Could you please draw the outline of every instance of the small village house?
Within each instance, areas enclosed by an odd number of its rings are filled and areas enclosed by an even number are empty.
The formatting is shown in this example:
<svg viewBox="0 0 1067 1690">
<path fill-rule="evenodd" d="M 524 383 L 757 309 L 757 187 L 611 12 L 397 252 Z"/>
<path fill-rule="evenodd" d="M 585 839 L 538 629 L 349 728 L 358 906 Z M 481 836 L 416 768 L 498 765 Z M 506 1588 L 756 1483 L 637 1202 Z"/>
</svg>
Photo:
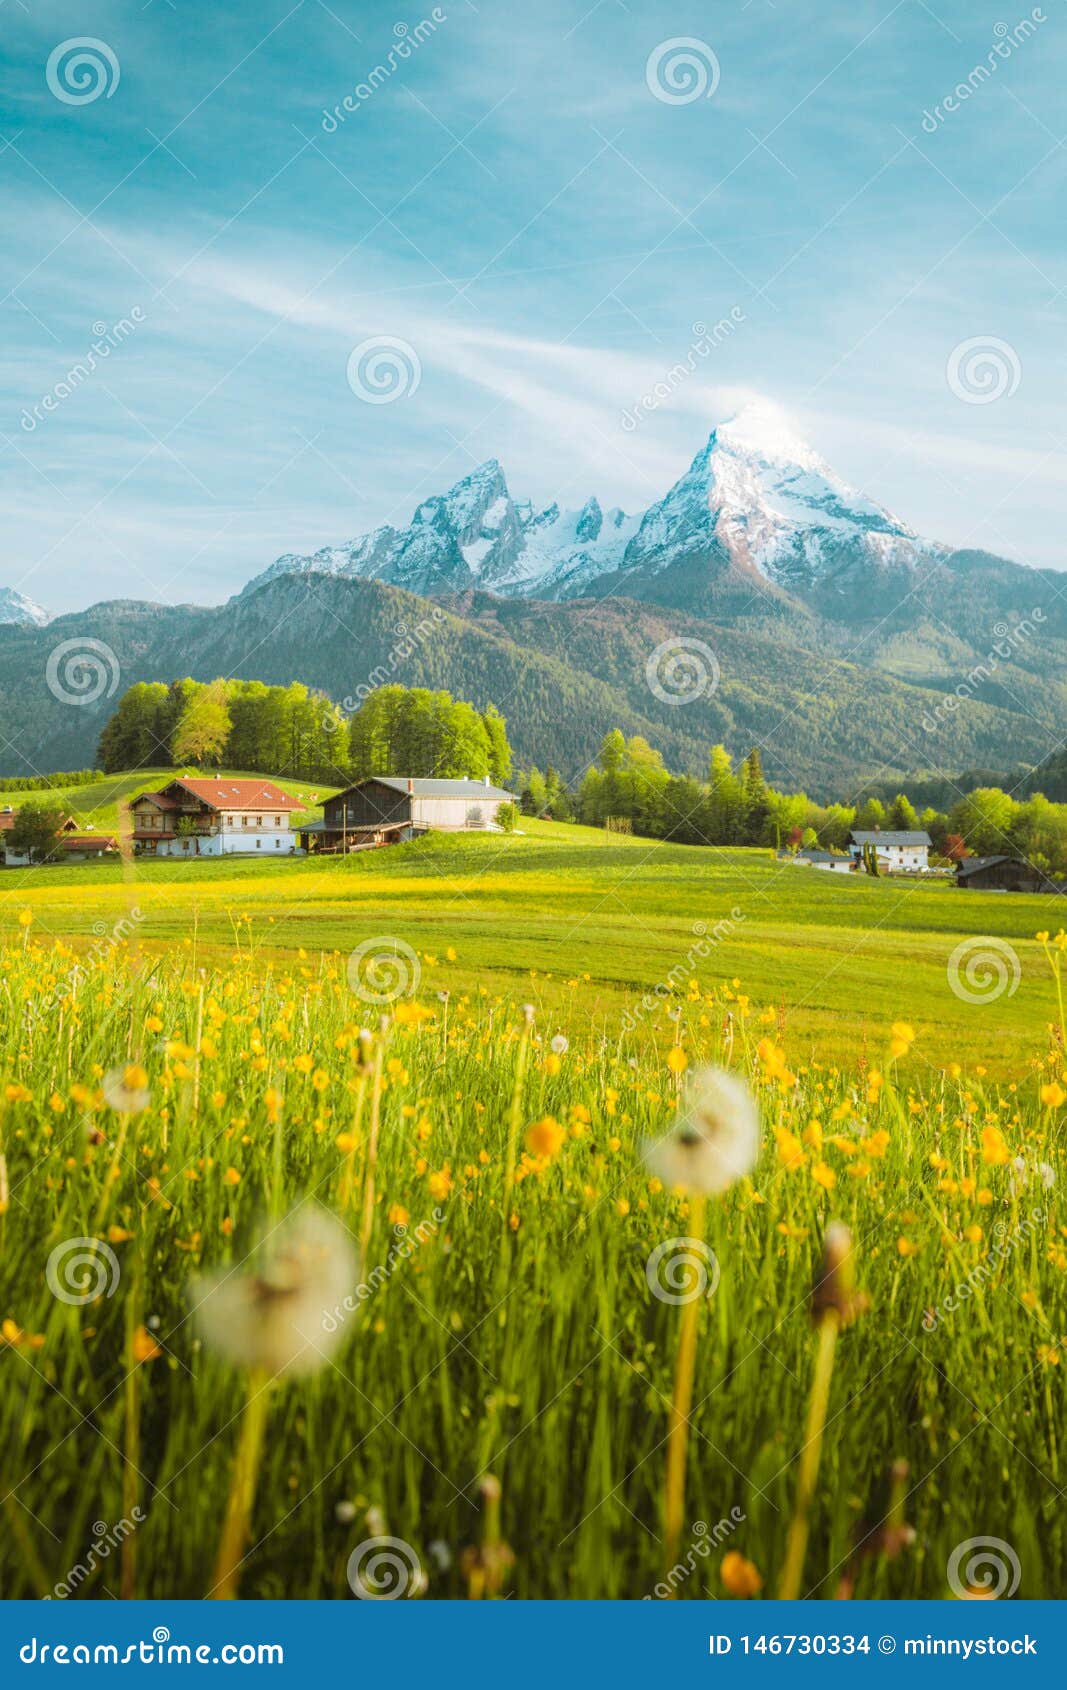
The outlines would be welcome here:
<svg viewBox="0 0 1067 1690">
<path fill-rule="evenodd" d="M 90 826 L 81 826 L 73 815 L 67 815 L 57 833 L 60 848 L 56 860 L 77 862 L 106 857 L 118 851 L 118 841 L 116 837 L 98 832 Z M 30 865 L 30 859 L 25 853 L 13 851 L 7 843 L 7 835 L 14 826 L 18 811 L 9 806 L 0 809 L 0 860 L 7 867 L 24 867 Z"/>
<path fill-rule="evenodd" d="M 785 849 L 779 850 L 777 854 L 779 859 L 791 861 L 801 866 L 809 866 L 823 871 L 850 874 L 855 871 L 856 865 L 854 858 L 848 855 L 839 855 L 818 847 L 802 847 L 794 851 Z"/>
<path fill-rule="evenodd" d="M 874 848 L 879 869 L 885 872 L 924 872 L 929 868 L 928 860 L 932 842 L 927 831 L 860 830 L 850 833 L 849 852 L 856 861 L 862 861 L 865 844 Z"/>
<path fill-rule="evenodd" d="M 135 851 L 143 855 L 181 857 L 235 854 L 290 855 L 297 847 L 297 838 L 291 828 L 291 814 L 302 806 L 269 780 L 220 777 L 179 777 L 157 792 L 142 793 L 130 803 Z"/>
<path fill-rule="evenodd" d="M 343 852 L 405 841 L 432 829 L 451 832 L 496 830 L 499 805 L 515 801 L 513 794 L 484 780 L 373 776 L 360 781 L 324 802 L 322 822 L 300 829 L 301 841 L 310 849 Z"/>
</svg>

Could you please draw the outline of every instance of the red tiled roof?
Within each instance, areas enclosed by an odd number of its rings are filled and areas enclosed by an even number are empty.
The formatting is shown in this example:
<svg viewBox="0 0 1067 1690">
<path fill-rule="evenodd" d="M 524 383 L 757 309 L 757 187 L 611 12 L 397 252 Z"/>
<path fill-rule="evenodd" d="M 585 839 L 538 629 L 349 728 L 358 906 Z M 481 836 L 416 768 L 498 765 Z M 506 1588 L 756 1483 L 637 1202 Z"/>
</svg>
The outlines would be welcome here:
<svg viewBox="0 0 1067 1690">
<path fill-rule="evenodd" d="M 95 847 L 99 849 L 118 849 L 118 842 L 114 837 L 92 833 L 88 834 L 62 834 L 60 841 L 64 848 L 75 850 Z"/>
<path fill-rule="evenodd" d="M 292 798 L 269 781 L 252 779 L 198 778 L 179 779 L 173 783 L 192 793 L 197 798 L 218 810 L 298 810 L 303 807 L 297 799 Z"/>
</svg>

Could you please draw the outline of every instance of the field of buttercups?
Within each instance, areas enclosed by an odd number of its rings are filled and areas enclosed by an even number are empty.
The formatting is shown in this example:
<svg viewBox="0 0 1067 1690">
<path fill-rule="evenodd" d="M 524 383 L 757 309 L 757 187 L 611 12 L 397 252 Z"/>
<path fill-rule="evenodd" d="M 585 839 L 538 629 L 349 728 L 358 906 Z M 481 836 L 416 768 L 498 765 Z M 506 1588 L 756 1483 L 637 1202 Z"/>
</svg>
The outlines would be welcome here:
<svg viewBox="0 0 1067 1690">
<path fill-rule="evenodd" d="M 1065 1595 L 1067 1576 L 1061 1436 L 1067 1331 L 1067 1230 L 1059 1213 L 1067 1078 L 1061 1017 L 1008 1081 L 961 1069 L 948 1048 L 914 1063 L 911 1025 L 886 1025 L 880 1062 L 850 1071 L 794 1057 L 780 1011 L 748 1000 L 742 985 L 693 980 L 635 1023 L 571 1030 L 538 1004 L 449 988 L 461 958 L 364 945 L 354 955 L 300 955 L 290 967 L 258 959 L 238 919 L 232 958 L 203 968 L 190 941 L 154 957 L 120 934 L 88 954 L 35 936 L 30 909 L 3 959 L 0 1094 L 0 1559 L 6 1595 L 62 1598 L 248 1596 L 363 1598 Z M 1057 986 L 1066 940 L 1042 937 Z"/>
</svg>

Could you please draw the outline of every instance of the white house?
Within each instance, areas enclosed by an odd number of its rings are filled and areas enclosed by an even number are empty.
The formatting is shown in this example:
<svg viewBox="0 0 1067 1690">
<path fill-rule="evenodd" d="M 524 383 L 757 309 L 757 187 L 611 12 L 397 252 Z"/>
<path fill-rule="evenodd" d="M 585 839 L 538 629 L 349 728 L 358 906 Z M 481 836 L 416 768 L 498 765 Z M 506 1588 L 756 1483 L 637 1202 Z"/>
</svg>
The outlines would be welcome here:
<svg viewBox="0 0 1067 1690">
<path fill-rule="evenodd" d="M 818 847 L 802 847 L 794 851 L 782 850 L 778 852 L 779 858 L 791 861 L 801 866 L 809 866 L 822 871 L 850 874 L 856 869 L 855 857 L 839 855 Z"/>
<path fill-rule="evenodd" d="M 219 777 L 183 777 L 174 780 L 158 792 L 143 793 L 130 803 L 135 847 L 139 854 L 182 857 L 232 854 L 289 855 L 298 847 L 291 825 L 291 813 L 302 806 L 268 780 Z"/>
<path fill-rule="evenodd" d="M 925 831 L 860 830 L 850 833 L 849 852 L 855 860 L 862 860 L 864 846 L 869 844 L 874 848 L 879 868 L 889 872 L 898 871 L 924 872 L 928 867 L 928 854 L 932 844 L 929 834 Z"/>
</svg>

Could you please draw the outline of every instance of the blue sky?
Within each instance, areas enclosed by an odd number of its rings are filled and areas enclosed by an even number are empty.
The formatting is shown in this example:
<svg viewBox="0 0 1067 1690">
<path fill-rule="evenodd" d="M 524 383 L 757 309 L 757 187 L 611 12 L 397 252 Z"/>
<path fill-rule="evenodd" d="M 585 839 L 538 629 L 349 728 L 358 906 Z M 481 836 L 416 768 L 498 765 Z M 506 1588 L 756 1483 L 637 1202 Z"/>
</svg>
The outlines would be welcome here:
<svg viewBox="0 0 1067 1690">
<path fill-rule="evenodd" d="M 112 596 L 216 603 L 281 553 L 340 542 L 384 521 L 406 522 L 418 500 L 498 455 L 515 495 L 580 505 L 590 493 L 633 510 L 663 493 L 721 418 L 756 393 L 777 401 L 837 469 L 929 536 L 1060 568 L 1067 488 L 1064 453 L 1065 177 L 1061 89 L 1067 26 L 1063 2 L 875 0 L 713 4 L 457 0 L 405 9 L 329 0 L 150 0 L 148 5 L 0 0 L 0 166 L 6 233 L 0 257 L 0 580 L 59 612 Z M 380 337 L 406 343 L 418 360 L 418 385 L 389 404 L 366 403 L 346 379 L 352 348 Z M 106 44 L 105 93 L 78 104 L 55 96 L 45 70 L 54 48 L 82 35 Z M 628 433 L 620 419 L 694 344 L 694 327 L 733 313 L 736 326 L 667 402 Z M 688 37 L 712 93 L 675 103 L 656 96 L 650 54 Z M 997 399 L 960 398 L 947 373 L 961 343 L 992 341 Z M 100 333 L 126 318 L 115 347 L 66 397 L 55 391 Z M 961 100 L 943 98 L 990 64 Z"/>
</svg>

